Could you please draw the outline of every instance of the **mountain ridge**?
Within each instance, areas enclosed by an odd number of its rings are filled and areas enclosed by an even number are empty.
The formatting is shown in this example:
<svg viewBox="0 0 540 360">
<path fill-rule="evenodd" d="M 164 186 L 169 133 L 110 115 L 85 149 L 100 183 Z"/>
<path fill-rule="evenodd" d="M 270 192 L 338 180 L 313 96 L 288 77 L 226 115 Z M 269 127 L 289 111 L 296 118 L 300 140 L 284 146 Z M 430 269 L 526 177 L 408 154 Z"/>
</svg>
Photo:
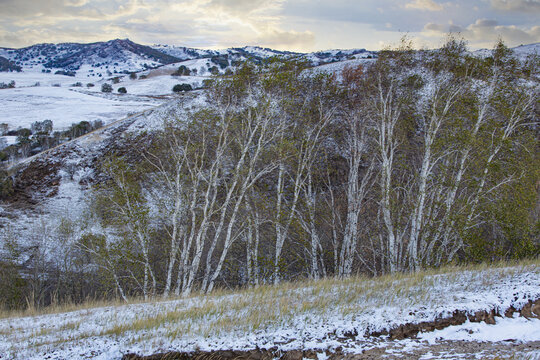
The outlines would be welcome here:
<svg viewBox="0 0 540 360">
<path fill-rule="evenodd" d="M 309 61 L 314 65 L 344 60 L 361 53 L 366 57 L 375 57 L 376 53 L 364 49 L 330 50 L 306 53 L 276 50 L 266 47 L 254 46 L 234 47 L 218 50 L 192 48 L 183 46 L 155 44 L 150 46 L 138 44 L 128 39 L 115 39 L 103 42 L 83 43 L 68 42 L 64 43 L 42 43 L 16 49 L 14 48 L 0 47 L 0 55 L 25 71 L 53 72 L 57 71 L 70 72 L 84 71 L 88 72 L 107 71 L 111 73 L 123 73 L 136 72 L 184 61 L 198 59 L 214 59 L 216 64 L 223 64 L 226 60 L 229 66 L 236 62 L 250 60 L 260 61 L 273 56 L 283 56 L 293 58 L 301 58 Z"/>
</svg>

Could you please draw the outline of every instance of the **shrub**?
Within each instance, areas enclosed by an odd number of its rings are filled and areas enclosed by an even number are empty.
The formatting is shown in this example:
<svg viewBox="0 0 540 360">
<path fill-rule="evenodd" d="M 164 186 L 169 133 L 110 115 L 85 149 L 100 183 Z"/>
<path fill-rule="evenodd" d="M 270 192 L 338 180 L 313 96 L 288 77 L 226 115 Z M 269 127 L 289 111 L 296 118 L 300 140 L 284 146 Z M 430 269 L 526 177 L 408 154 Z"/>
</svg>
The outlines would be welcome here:
<svg viewBox="0 0 540 360">
<path fill-rule="evenodd" d="M 184 65 L 182 65 L 177 69 L 178 70 L 170 75 L 174 76 L 188 76 L 191 74 L 191 70 Z"/>
<path fill-rule="evenodd" d="M 92 83 L 88 83 L 85 85 L 89 88 L 96 86 Z"/>
<path fill-rule="evenodd" d="M 125 94 L 127 93 L 127 89 L 125 87 L 121 87 L 119 88 L 118 89 L 118 93 Z"/>
<path fill-rule="evenodd" d="M 202 87 L 205 88 L 210 88 L 214 82 L 214 81 L 210 79 L 206 79 L 202 81 Z"/>
<path fill-rule="evenodd" d="M 137 78 L 137 74 L 135 72 L 131 72 L 129 77 L 131 78 L 129 79 L 136 80 Z"/>
<path fill-rule="evenodd" d="M 6 84 L 2 82 L 1 84 L 0 82 L 0 89 L 16 88 L 15 87 L 15 81 L 12 80 L 10 83 Z"/>
<path fill-rule="evenodd" d="M 111 85 L 107 83 L 104 83 L 101 88 L 101 91 L 105 93 L 108 93 L 112 92 L 113 89 Z"/>
<path fill-rule="evenodd" d="M 229 64 L 228 55 L 217 55 L 211 57 L 211 62 L 212 62 L 217 65 L 222 69 L 225 69 Z"/>
<path fill-rule="evenodd" d="M 20 137 L 26 138 L 31 136 L 32 134 L 32 133 L 31 129 L 26 128 L 22 128 L 18 130 L 17 131 L 17 136 Z"/>
<path fill-rule="evenodd" d="M 191 85 L 189 84 L 178 84 L 174 85 L 173 89 L 172 89 L 174 93 L 185 91 L 190 91 L 193 89 Z"/>
<path fill-rule="evenodd" d="M 55 72 L 55 75 L 63 75 L 73 77 L 77 74 L 76 73 L 72 71 L 59 70 Z"/>
</svg>

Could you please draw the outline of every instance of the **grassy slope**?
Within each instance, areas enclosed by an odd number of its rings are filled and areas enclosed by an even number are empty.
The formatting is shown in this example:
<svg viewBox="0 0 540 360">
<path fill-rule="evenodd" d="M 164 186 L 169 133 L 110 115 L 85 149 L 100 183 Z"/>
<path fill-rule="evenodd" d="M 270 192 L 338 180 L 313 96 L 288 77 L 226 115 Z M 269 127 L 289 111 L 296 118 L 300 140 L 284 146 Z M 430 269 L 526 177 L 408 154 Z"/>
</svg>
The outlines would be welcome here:
<svg viewBox="0 0 540 360">
<path fill-rule="evenodd" d="M 128 347 L 132 350 L 149 353 L 165 349 L 203 349 L 264 347 L 279 346 L 284 348 L 305 347 L 333 347 L 346 332 L 357 332 L 361 337 L 365 332 L 380 330 L 408 322 L 430 321 L 439 316 L 448 316 L 455 308 L 472 312 L 483 309 L 506 307 L 526 302 L 529 298 L 540 296 L 540 261 L 536 260 L 512 265 L 502 264 L 464 268 L 447 268 L 413 274 L 396 274 L 371 279 L 359 277 L 340 280 L 334 279 L 296 283 L 285 283 L 279 286 L 264 286 L 238 291 L 218 291 L 213 294 L 182 299 L 144 303 L 135 299 L 133 304 L 123 305 L 116 303 L 90 303 L 79 306 L 68 305 L 53 307 L 40 311 L 30 310 L 25 313 L 3 313 L 4 320 L 0 320 L 0 342 L 9 345 L 0 350 L 26 357 L 35 351 L 50 352 L 69 357 L 69 348 L 81 352 L 87 349 L 106 349 L 117 353 Z"/>
</svg>

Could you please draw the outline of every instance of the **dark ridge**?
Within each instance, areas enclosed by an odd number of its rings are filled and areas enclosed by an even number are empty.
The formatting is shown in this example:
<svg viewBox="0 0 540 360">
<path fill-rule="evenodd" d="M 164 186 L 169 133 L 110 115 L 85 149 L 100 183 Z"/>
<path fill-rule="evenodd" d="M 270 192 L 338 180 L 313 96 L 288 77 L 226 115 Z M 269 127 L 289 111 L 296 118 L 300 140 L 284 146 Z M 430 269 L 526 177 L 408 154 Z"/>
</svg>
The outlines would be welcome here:
<svg viewBox="0 0 540 360">
<path fill-rule="evenodd" d="M 11 72 L 13 71 L 18 72 L 22 71 L 22 68 L 11 61 L 1 56 L 0 57 L 0 72 Z"/>
<path fill-rule="evenodd" d="M 76 52 L 71 52 L 59 58 L 47 62 L 44 66 L 48 68 L 63 68 L 77 70 L 85 59 L 96 55 L 103 59 L 108 57 L 122 61 L 122 52 L 126 51 L 134 54 L 162 64 L 168 64 L 182 61 L 180 59 L 166 54 L 147 46 L 137 44 L 127 39 L 123 40 L 118 39 L 110 41 L 94 43 L 83 45 L 77 44 L 75 48 Z"/>
</svg>

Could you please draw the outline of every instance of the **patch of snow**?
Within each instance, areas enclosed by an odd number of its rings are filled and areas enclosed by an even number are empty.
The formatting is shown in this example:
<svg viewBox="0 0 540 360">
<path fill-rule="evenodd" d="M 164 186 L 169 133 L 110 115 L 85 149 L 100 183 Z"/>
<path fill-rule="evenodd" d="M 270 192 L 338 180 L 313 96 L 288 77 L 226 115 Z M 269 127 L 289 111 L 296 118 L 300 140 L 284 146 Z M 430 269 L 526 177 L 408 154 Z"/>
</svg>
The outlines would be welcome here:
<svg viewBox="0 0 540 360">
<path fill-rule="evenodd" d="M 422 333 L 418 335 L 418 339 L 428 341 L 431 345 L 441 340 L 458 340 L 467 341 L 498 342 L 511 340 L 514 341 L 523 342 L 540 341 L 540 319 L 519 317 L 517 315 L 513 318 L 496 318 L 496 324 L 490 325 L 483 322 L 477 323 L 468 321 L 461 325 L 451 326 L 444 329 L 426 333 Z"/>
</svg>

